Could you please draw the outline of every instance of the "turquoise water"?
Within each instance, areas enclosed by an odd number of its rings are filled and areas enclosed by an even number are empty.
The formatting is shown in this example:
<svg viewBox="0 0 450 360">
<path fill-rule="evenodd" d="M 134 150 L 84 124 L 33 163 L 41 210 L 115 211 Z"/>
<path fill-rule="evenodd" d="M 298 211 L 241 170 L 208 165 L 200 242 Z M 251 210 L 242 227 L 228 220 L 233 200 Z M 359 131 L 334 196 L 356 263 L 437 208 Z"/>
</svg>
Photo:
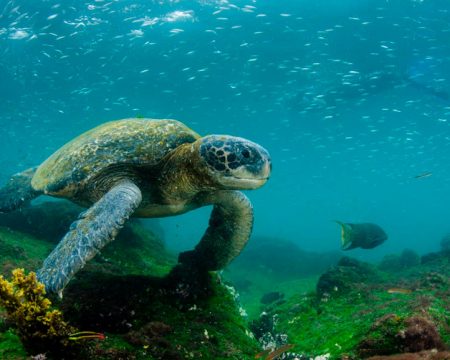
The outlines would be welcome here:
<svg viewBox="0 0 450 360">
<path fill-rule="evenodd" d="M 450 5 L 447 0 L 372 1 L 368 0 L 276 1 L 50 1 L 2 0 L 0 10 L 0 181 L 4 183 L 11 174 L 38 164 L 64 143 L 80 133 L 106 121 L 137 116 L 179 119 L 201 134 L 228 134 L 250 138 L 271 151 L 274 175 L 263 188 L 248 193 L 255 207 L 254 239 L 265 236 L 293 241 L 305 250 L 320 251 L 339 250 L 340 231 L 334 220 L 349 222 L 373 222 L 383 226 L 390 238 L 374 250 L 352 250 L 352 255 L 365 259 L 373 259 L 409 248 L 421 253 L 439 249 L 439 240 L 449 231 L 447 202 L 450 197 L 450 94 L 448 62 L 450 58 Z M 198 240 L 207 224 L 209 208 L 178 217 L 161 220 L 167 242 L 175 249 L 191 248 Z M 431 176 L 415 177 L 430 172 Z"/>
</svg>

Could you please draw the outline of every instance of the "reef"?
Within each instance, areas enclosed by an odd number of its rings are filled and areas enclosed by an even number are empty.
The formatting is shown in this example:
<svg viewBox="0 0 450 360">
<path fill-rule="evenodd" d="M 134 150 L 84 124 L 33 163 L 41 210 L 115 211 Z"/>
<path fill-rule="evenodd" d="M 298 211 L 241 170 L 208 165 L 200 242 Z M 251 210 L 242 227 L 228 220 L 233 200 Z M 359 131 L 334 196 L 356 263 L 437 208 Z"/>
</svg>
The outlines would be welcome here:
<svg viewBox="0 0 450 360">
<path fill-rule="evenodd" d="M 364 358 L 374 355 L 387 355 L 399 353 L 407 353 L 433 349 L 440 350 L 445 350 L 446 348 L 433 321 L 424 316 L 416 315 L 408 317 L 392 313 L 383 316 L 374 322 L 364 338 L 358 345 L 358 354 Z"/>
<path fill-rule="evenodd" d="M 363 263 L 349 257 L 342 257 L 339 261 L 337 265 L 331 268 L 321 275 L 318 281 L 316 289 L 317 296 L 324 301 L 327 301 L 329 297 L 334 297 L 348 294 L 350 292 L 356 288 L 364 288 L 369 284 L 378 283 L 382 277 L 382 275 L 374 269 L 374 267 L 366 263 Z"/>
<path fill-rule="evenodd" d="M 440 254 L 431 261 L 417 263 L 416 258 L 406 251 L 407 256 L 415 261 L 401 261 L 404 253 L 396 257 L 402 264 L 382 271 L 383 267 L 360 262 L 352 258 L 344 257 L 320 277 L 315 290 L 291 296 L 282 302 L 267 305 L 264 312 L 252 324 L 252 330 L 263 346 L 279 347 L 284 344 L 293 344 L 294 355 L 286 355 L 285 359 L 308 359 L 320 357 L 330 359 L 400 359 L 404 360 L 417 359 L 449 359 L 450 331 L 450 265 L 447 257 Z"/>
<path fill-rule="evenodd" d="M 58 323 L 67 326 L 67 331 L 55 332 L 64 335 L 56 339 L 83 351 L 65 351 L 63 356 L 52 351 L 52 346 L 41 340 L 52 331 L 40 330 L 25 342 L 20 329 L 30 324 L 29 319 L 22 323 L 8 313 L 6 304 L 0 305 L 0 359 L 9 359 L 74 359 L 252 359 L 261 349 L 248 327 L 247 321 L 238 305 L 234 289 L 223 283 L 218 273 L 201 274 L 192 269 L 176 266 L 176 256 L 165 249 L 164 243 L 149 229 L 145 227 L 137 220 L 132 220 L 120 233 L 117 239 L 88 264 L 65 289 L 63 299 L 45 299 L 42 293 L 40 308 L 59 316 Z M 79 208 L 65 202 L 53 202 L 39 205 L 19 212 L 0 217 L 0 247 L 6 250 L 1 260 L 1 274 L 9 278 L 12 269 L 24 267 L 26 272 L 36 270 L 70 224 L 76 218 Z M 54 225 L 60 230 L 46 234 L 44 230 Z"/>
<path fill-rule="evenodd" d="M 395 355 L 387 356 L 376 356 L 368 358 L 368 360 L 446 360 L 450 359 L 450 352 L 446 351 L 441 352 L 439 351 L 432 350 L 430 351 L 424 351 L 416 353 L 407 353 Z"/>
<path fill-rule="evenodd" d="M 294 244 L 280 240 L 253 239 L 248 249 L 223 273 L 198 273 L 192 268 L 177 265 L 176 256 L 166 249 L 162 240 L 139 220 L 132 220 L 120 233 L 117 239 L 88 264 L 73 280 L 65 290 L 63 299 L 48 299 L 39 291 L 37 308 L 42 314 L 53 313 L 60 330 L 54 332 L 42 328 L 27 340 L 22 331 L 24 323 L 4 303 L 0 307 L 0 359 L 99 359 L 238 359 L 357 360 L 361 359 L 384 360 L 449 360 L 450 328 L 450 260 L 446 238 L 441 242 L 442 250 L 421 257 L 411 250 L 385 257 L 379 264 L 365 263 L 350 257 L 337 258 L 336 253 L 328 253 L 323 256 L 302 251 Z M 0 217 L 1 282 L 7 294 L 17 281 L 38 268 L 81 209 L 64 202 L 52 202 L 39 205 Z M 19 277 L 6 283 L 15 268 L 25 268 L 25 272 L 15 272 Z M 44 334 L 59 334 L 46 344 Z M 32 289 L 39 289 L 39 283 L 28 281 Z M 229 284 L 236 286 L 239 294 Z M 35 316 L 34 323 L 40 325 Z"/>
</svg>

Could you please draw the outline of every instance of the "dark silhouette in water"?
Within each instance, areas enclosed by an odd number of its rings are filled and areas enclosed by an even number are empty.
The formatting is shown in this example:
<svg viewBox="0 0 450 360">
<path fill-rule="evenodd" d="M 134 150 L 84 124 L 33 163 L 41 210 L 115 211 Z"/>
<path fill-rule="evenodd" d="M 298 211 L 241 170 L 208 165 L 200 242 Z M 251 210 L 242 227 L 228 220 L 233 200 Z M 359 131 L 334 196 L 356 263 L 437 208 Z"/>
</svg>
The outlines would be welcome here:
<svg viewBox="0 0 450 360">
<path fill-rule="evenodd" d="M 439 99 L 446 102 L 450 102 L 450 94 L 445 91 L 425 82 L 420 81 L 414 76 L 400 72 L 375 71 L 360 75 L 347 83 L 331 84 L 322 87 L 307 88 L 299 92 L 288 100 L 287 107 L 294 111 L 308 109 L 321 109 L 329 107 L 334 107 L 340 104 L 362 100 L 369 96 L 374 95 L 400 87 L 411 87 L 421 92 Z"/>
<path fill-rule="evenodd" d="M 347 223 L 343 223 L 339 221 L 335 221 L 341 226 L 341 234 L 342 250 L 348 250 L 356 248 L 371 249 L 383 243 L 387 239 L 387 235 L 383 229 L 379 226 L 375 224 L 371 223 L 363 223 L 357 224 Z"/>
<path fill-rule="evenodd" d="M 416 78 L 412 77 L 405 77 L 405 79 L 409 85 L 417 89 L 426 93 L 442 100 L 446 102 L 450 102 L 450 94 L 447 92 L 441 89 L 435 88 L 434 86 L 423 83 L 417 80 Z"/>
</svg>

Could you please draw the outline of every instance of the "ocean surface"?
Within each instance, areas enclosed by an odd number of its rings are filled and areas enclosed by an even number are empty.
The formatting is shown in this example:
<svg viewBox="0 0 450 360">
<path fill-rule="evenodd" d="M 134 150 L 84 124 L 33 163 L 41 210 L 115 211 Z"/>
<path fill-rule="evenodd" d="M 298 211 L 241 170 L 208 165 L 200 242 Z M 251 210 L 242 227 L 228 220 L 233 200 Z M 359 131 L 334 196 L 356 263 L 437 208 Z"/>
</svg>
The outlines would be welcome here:
<svg viewBox="0 0 450 360">
<path fill-rule="evenodd" d="M 441 238 L 450 231 L 449 214 L 450 188 L 450 3 L 446 0 L 305 0 L 131 1 L 125 0 L 61 1 L 0 0 L 0 183 L 4 184 L 12 174 L 38 164 L 73 137 L 106 121 L 131 117 L 172 118 L 182 121 L 200 134 L 227 134 L 249 138 L 265 147 L 272 155 L 273 175 L 264 187 L 248 193 L 255 210 L 254 241 L 263 236 L 295 242 L 306 251 L 331 251 L 340 249 L 340 228 L 334 221 L 377 223 L 388 233 L 388 241 L 373 250 L 351 250 L 351 255 L 363 259 L 374 259 L 409 248 L 421 254 L 438 249 Z M 170 248 L 180 250 L 193 248 L 206 227 L 210 209 L 202 209 L 182 216 L 159 220 Z"/>
</svg>

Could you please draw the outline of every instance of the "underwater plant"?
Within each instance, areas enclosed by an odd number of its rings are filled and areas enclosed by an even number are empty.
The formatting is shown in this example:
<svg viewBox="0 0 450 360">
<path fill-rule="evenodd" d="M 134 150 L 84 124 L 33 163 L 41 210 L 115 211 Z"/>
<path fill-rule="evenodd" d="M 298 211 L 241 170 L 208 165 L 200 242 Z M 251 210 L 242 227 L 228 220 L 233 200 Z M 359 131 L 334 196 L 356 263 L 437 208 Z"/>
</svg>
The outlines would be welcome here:
<svg viewBox="0 0 450 360">
<path fill-rule="evenodd" d="M 438 331 L 436 326 L 431 320 L 419 315 L 414 315 L 409 317 L 401 316 L 391 313 L 376 319 L 367 333 L 365 338 L 359 343 L 358 347 L 359 355 L 363 358 L 376 355 L 389 355 L 399 353 L 411 353 L 434 349 L 441 350 L 446 350 L 447 347 L 443 341 Z"/>
<path fill-rule="evenodd" d="M 74 347 L 69 338 L 71 334 L 76 333 L 77 329 L 71 326 L 64 321 L 62 313 L 58 310 L 51 308 L 51 302 L 46 296 L 44 285 L 38 282 L 35 273 L 31 272 L 26 275 L 23 269 L 14 269 L 12 272 L 12 277 L 11 281 L 6 280 L 3 276 L 0 276 L 0 306 L 6 310 L 7 316 L 7 320 L 12 323 L 17 330 L 19 336 L 25 348 L 31 353 L 44 353 L 50 349 L 54 352 L 65 350 Z"/>
</svg>

